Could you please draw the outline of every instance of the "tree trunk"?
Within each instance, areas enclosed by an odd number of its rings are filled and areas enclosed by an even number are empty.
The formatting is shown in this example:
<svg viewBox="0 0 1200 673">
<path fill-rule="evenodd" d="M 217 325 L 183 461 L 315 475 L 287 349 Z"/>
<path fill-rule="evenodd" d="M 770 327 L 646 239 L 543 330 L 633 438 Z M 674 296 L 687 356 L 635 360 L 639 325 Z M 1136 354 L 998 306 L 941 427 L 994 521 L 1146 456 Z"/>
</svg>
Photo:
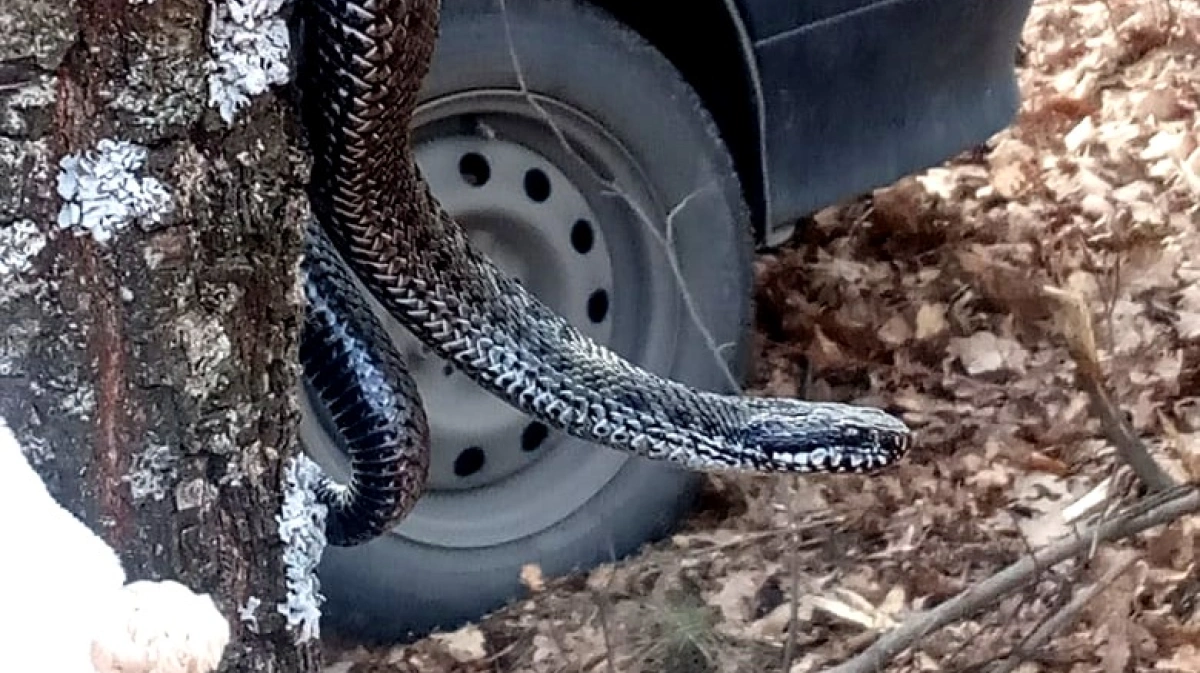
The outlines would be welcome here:
<svg viewBox="0 0 1200 673">
<path fill-rule="evenodd" d="M 293 111 L 275 94 L 258 95 L 230 126 L 209 106 L 209 3 L 205 0 L 0 0 L 0 350 L 0 415 L 7 419 L 55 496 L 121 554 L 131 580 L 172 578 L 214 596 L 234 631 L 223 671 L 316 671 L 318 656 L 300 621 L 289 625 L 287 572 L 295 574 L 294 615 L 307 608 L 305 550 L 286 546 L 277 521 L 287 482 L 284 465 L 295 452 L 297 349 L 302 307 L 297 278 L 308 166 L 294 147 Z M 107 138 L 150 148 L 145 165 L 138 168 L 135 155 L 125 166 L 135 183 L 114 183 L 104 171 L 119 153 L 96 159 Z M 89 179 L 102 182 L 99 196 Z M 60 159 L 83 156 L 82 164 Z"/>
</svg>

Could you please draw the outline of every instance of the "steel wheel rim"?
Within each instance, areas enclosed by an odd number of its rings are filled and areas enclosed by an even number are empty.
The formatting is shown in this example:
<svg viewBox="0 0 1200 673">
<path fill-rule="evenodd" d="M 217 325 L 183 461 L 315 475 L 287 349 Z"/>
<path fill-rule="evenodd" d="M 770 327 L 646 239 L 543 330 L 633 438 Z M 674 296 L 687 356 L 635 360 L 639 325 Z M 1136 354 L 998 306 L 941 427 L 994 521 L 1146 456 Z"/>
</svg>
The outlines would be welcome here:
<svg viewBox="0 0 1200 673">
<path fill-rule="evenodd" d="M 414 150 L 433 192 L 501 266 L 528 281 L 531 290 L 587 334 L 654 372 L 669 373 L 674 360 L 674 339 L 683 313 L 658 241 L 635 212 L 596 175 L 613 181 L 657 218 L 664 210 L 634 155 L 590 116 L 556 100 L 535 96 L 540 112 L 522 92 L 489 89 L 453 94 L 421 104 L 414 115 Z M 474 548 L 501 544 L 535 534 L 565 519 L 603 489 L 632 457 L 548 431 L 533 451 L 525 449 L 533 422 L 455 372 L 446 378 L 440 359 L 424 355 L 412 337 L 388 316 L 383 320 L 409 362 L 425 403 L 433 435 L 430 490 L 393 534 L 417 543 L 441 547 Z M 344 458 L 326 431 L 330 426 L 302 390 L 301 441 L 312 456 L 339 479 L 346 475 Z M 475 448 L 483 452 L 483 465 L 464 476 L 455 471 Z M 603 319 L 594 322 L 592 300 L 595 289 L 608 292 Z M 540 170 L 549 183 L 549 198 L 533 203 L 546 192 L 528 179 L 529 169 Z M 545 123 L 542 111 L 549 114 L 575 152 L 568 151 Z M 582 242 L 572 231 L 580 219 L 591 223 L 591 241 Z M 489 425 L 491 436 L 477 426 Z"/>
</svg>

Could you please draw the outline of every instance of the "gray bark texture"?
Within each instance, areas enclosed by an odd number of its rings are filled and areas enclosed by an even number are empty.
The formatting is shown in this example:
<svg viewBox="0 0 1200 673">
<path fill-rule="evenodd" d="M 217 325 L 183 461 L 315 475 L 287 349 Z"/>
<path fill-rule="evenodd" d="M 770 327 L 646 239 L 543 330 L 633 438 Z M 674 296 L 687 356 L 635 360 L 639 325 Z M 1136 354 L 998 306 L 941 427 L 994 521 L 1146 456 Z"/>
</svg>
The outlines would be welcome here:
<svg viewBox="0 0 1200 673">
<path fill-rule="evenodd" d="M 283 546 L 275 517 L 280 511 L 284 461 L 295 452 L 297 346 L 303 310 L 297 278 L 308 164 L 295 145 L 294 113 L 280 95 L 260 95 L 231 128 L 207 105 L 207 0 L 0 0 L 0 415 L 7 419 L 54 495 L 120 552 L 131 579 L 175 579 L 214 596 L 234 631 L 222 671 L 317 671 L 318 655 L 313 644 L 300 645 L 276 607 L 286 598 Z M 172 194 L 173 208 L 162 222 L 131 224 L 103 244 L 57 225 L 62 201 L 55 190 L 60 157 L 89 150 L 104 138 L 133 141 L 150 149 L 145 172 L 163 183 Z M 258 605 L 251 619 L 239 618 L 239 608 Z"/>
</svg>

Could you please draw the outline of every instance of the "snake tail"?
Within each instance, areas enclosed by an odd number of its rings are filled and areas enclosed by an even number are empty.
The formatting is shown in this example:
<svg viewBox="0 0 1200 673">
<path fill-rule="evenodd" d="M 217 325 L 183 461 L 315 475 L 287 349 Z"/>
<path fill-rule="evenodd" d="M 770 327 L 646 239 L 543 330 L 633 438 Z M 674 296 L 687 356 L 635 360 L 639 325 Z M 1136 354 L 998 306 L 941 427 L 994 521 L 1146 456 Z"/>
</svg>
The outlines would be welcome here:
<svg viewBox="0 0 1200 673">
<path fill-rule="evenodd" d="M 327 507 L 326 539 L 335 546 L 359 545 L 390 530 L 409 513 L 423 491 L 429 468 L 429 431 L 424 408 L 404 362 L 361 294 L 354 289 L 350 273 L 319 227 L 310 224 L 302 269 L 304 290 L 308 304 L 299 351 L 305 380 L 329 413 L 349 459 L 350 476 L 347 484 L 338 484 L 326 475 L 317 486 L 316 499 Z"/>
</svg>

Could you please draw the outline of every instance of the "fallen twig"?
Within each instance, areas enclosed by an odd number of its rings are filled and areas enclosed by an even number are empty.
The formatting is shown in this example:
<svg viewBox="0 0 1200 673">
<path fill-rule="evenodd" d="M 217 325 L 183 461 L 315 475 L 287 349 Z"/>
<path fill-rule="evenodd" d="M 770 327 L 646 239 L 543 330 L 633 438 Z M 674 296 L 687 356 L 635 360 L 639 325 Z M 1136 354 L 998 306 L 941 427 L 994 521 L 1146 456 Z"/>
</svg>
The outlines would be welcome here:
<svg viewBox="0 0 1200 673">
<path fill-rule="evenodd" d="M 790 594 L 788 622 L 789 626 L 784 649 L 782 670 L 787 671 L 791 669 L 792 664 L 796 650 L 797 638 L 796 634 L 799 614 L 800 576 L 800 563 L 798 549 L 800 544 L 799 533 L 795 526 L 798 515 L 796 503 L 796 487 L 795 481 L 798 477 L 793 477 L 793 487 L 789 489 L 788 508 L 788 514 L 792 533 L 788 559 L 788 569 L 790 584 L 789 590 Z"/>
<path fill-rule="evenodd" d="M 1077 619 L 1087 605 L 1109 587 L 1135 562 L 1137 558 L 1131 558 L 1112 569 L 1099 581 L 1081 591 L 1059 610 L 1030 633 L 1011 655 L 995 663 L 988 669 L 988 673 L 1010 673 L 1027 660 L 1030 654 L 1047 643 L 1052 638 Z"/>
<path fill-rule="evenodd" d="M 1184 515 L 1200 512 L 1200 488 L 1188 486 L 1174 489 L 1144 499 L 1104 522 L 1090 528 L 1081 534 L 1055 543 L 1022 558 L 994 575 L 934 608 L 914 615 L 899 626 L 881 637 L 863 652 L 842 664 L 830 669 L 825 673 L 871 673 L 882 670 L 888 661 L 904 650 L 931 633 L 953 622 L 966 618 L 1036 579 L 1040 570 L 1057 564 L 1079 554 L 1095 542 L 1106 542 L 1131 536 L 1160 525 L 1174 521 Z"/>
<path fill-rule="evenodd" d="M 617 673 L 615 661 L 615 651 L 609 624 L 609 611 L 611 607 L 612 586 L 616 576 L 615 569 L 609 572 L 602 590 L 595 595 L 600 627 L 605 648 L 604 655 L 605 665 L 607 673 Z M 614 549 L 610 547 L 610 562 L 615 564 L 618 560 Z"/>
<path fill-rule="evenodd" d="M 1108 393 L 1103 372 L 1100 365 L 1090 313 L 1083 298 L 1077 293 L 1048 286 L 1043 288 L 1044 295 L 1058 304 L 1063 333 L 1070 353 L 1077 367 L 1079 378 L 1091 401 L 1093 411 L 1101 422 L 1105 435 L 1123 461 L 1130 466 L 1141 481 L 1152 491 L 1166 491 L 1177 485 L 1155 460 Z"/>
</svg>

